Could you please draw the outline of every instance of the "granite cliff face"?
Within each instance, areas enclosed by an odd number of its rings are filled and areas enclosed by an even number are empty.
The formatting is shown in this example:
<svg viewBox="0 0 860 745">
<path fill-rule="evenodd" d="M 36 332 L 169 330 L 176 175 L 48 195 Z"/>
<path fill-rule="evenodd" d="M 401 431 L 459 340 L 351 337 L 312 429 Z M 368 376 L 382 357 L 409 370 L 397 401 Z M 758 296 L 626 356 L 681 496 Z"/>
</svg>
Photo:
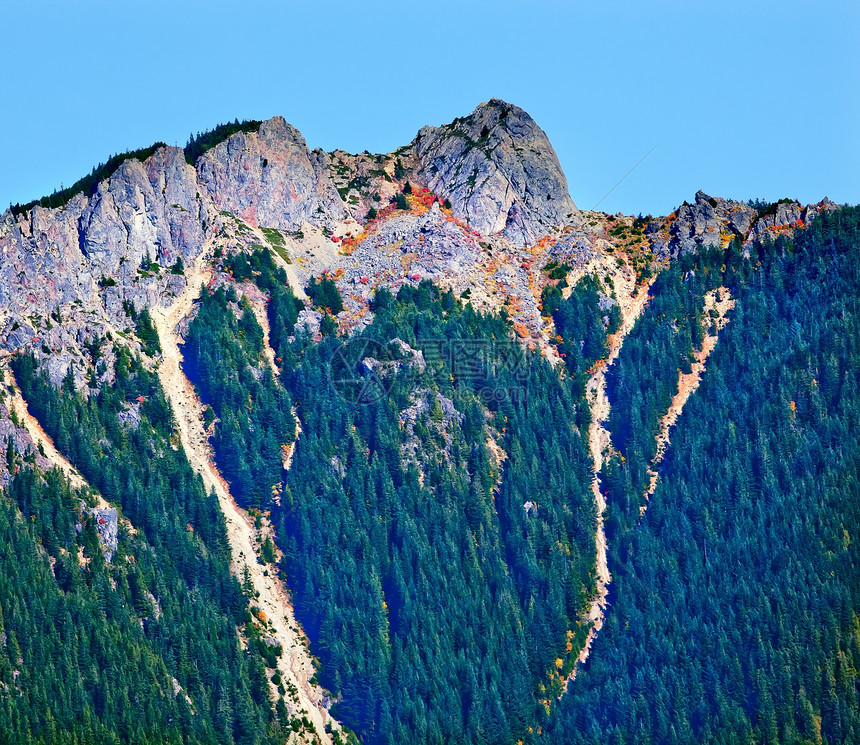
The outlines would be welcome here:
<svg viewBox="0 0 860 745">
<path fill-rule="evenodd" d="M 579 211 L 569 196 L 567 182 L 556 155 L 545 133 L 524 110 L 494 98 L 464 118 L 443 126 L 422 128 L 412 144 L 417 160 L 417 176 L 434 192 L 450 200 L 455 214 L 484 236 L 501 233 L 519 246 L 534 243 L 551 228 L 569 224 Z"/>
<path fill-rule="evenodd" d="M 31 346 L 43 360 L 54 378 L 65 374 L 74 360 L 82 362 L 81 345 L 114 329 L 127 332 L 132 326 L 127 309 L 158 305 L 166 295 L 172 295 L 184 288 L 184 277 L 160 270 L 181 260 L 185 262 L 200 254 L 206 228 L 216 212 L 207 194 L 199 194 L 195 169 L 186 163 L 181 148 L 162 148 L 145 162 L 128 160 L 91 195 L 78 194 L 62 209 L 35 208 L 16 219 L 8 210 L 0 221 L 0 305 L 3 321 L 0 330 L 0 345 L 9 352 Z"/>
<path fill-rule="evenodd" d="M 83 370 L 82 344 L 113 331 L 134 331 L 127 309 L 163 305 L 185 288 L 184 275 L 168 271 L 180 258 L 183 265 L 195 262 L 217 238 L 248 237 L 259 225 L 317 239 L 313 250 L 305 249 L 311 269 L 337 263 L 319 233 L 342 233 L 365 218 L 366 206 L 336 180 L 341 173 L 354 184 L 375 185 L 374 195 L 388 200 L 411 178 L 451 202 L 453 214 L 481 236 L 501 235 L 517 246 L 529 245 L 578 214 L 552 146 L 537 124 L 522 110 L 495 99 L 478 107 L 472 114 L 447 126 L 423 128 L 412 144 L 389 156 L 353 156 L 311 152 L 302 136 L 280 116 L 262 123 L 257 132 L 239 132 L 212 148 L 190 166 L 181 148 L 161 147 L 144 162 L 128 159 L 90 194 L 78 194 L 60 209 L 38 207 L 18 216 L 7 210 L 0 220 L 0 345 L 8 351 L 31 347 L 57 379 L 77 362 Z M 416 237 L 429 236 L 427 224 L 405 216 L 381 232 L 386 245 L 406 238 L 410 248 L 421 248 Z M 448 224 L 437 211 L 433 229 L 453 246 L 476 246 L 474 235 Z M 422 264 L 424 275 L 435 273 L 434 248 Z M 448 251 L 458 271 L 468 272 L 476 260 L 470 255 L 467 267 Z M 303 249 L 291 241 L 290 249 L 298 254 Z"/>
<path fill-rule="evenodd" d="M 182 148 L 162 147 L 143 163 L 128 159 L 90 195 L 77 194 L 63 208 L 47 209 L 37 206 L 17 217 L 7 210 L 0 219 L 0 343 L 8 352 L 31 346 L 57 380 L 76 362 L 83 368 L 82 345 L 113 330 L 126 332 L 134 329 L 128 310 L 163 305 L 185 288 L 184 275 L 169 268 L 194 262 L 224 227 L 224 211 L 243 217 L 247 224 L 297 230 L 304 224 L 330 226 L 347 216 L 344 206 L 317 154 L 310 153 L 302 137 L 279 116 L 263 124 L 258 133 L 237 133 L 203 155 L 194 166 L 187 164 Z"/>
<path fill-rule="evenodd" d="M 346 215 L 344 205 L 326 172 L 320 153 L 310 153 L 302 135 L 280 116 L 262 123 L 257 133 L 238 133 L 202 156 L 197 163 L 200 184 L 211 194 L 217 207 L 239 216 L 250 225 L 262 225 L 291 230 L 299 229 L 303 222 L 320 225 L 343 219 Z"/>
</svg>

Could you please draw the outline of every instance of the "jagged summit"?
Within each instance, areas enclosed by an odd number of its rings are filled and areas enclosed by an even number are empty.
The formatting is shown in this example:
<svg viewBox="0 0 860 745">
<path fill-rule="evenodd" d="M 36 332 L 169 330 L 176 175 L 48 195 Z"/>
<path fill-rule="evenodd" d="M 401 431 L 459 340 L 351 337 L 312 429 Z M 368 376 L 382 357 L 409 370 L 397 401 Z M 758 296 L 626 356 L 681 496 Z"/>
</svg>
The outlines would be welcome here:
<svg viewBox="0 0 860 745">
<path fill-rule="evenodd" d="M 55 382 L 71 371 L 83 382 L 88 344 L 109 334 L 133 332 L 136 312 L 169 304 L 197 276 L 183 267 L 205 268 L 214 257 L 269 246 L 283 265 L 298 296 L 312 275 L 331 274 L 345 293 L 344 328 L 363 323 L 376 288 L 397 289 L 405 283 L 427 278 L 468 293 L 476 307 L 507 310 L 529 338 L 551 338 L 539 305 L 547 262 L 574 266 L 617 247 L 636 252 L 639 266 L 740 239 L 744 242 L 798 228 L 834 205 L 827 201 L 805 207 L 787 199 L 770 205 L 730 201 L 702 193 L 665 218 L 635 220 L 578 211 L 568 194 L 565 177 L 545 133 L 524 110 L 494 98 L 447 125 L 423 128 L 411 143 L 389 154 L 310 151 L 302 135 L 281 117 L 226 126 L 197 137 L 194 148 L 157 146 L 114 158 L 60 198 L 6 210 L 0 220 L 0 354 L 31 348 Z"/>
<path fill-rule="evenodd" d="M 450 201 L 454 215 L 484 236 L 500 234 L 518 245 L 531 245 L 551 229 L 568 224 L 579 212 L 569 195 L 566 178 L 547 136 L 525 110 L 496 98 L 479 105 L 471 114 L 445 125 L 424 127 L 410 144 L 389 155 L 363 156 L 309 150 L 303 135 L 278 115 L 262 122 L 242 122 L 239 129 L 199 155 L 185 156 L 197 172 L 196 180 L 211 196 L 217 209 L 231 212 L 252 223 L 288 229 L 298 229 L 303 222 L 329 226 L 351 215 L 361 221 L 370 206 L 370 196 L 394 190 L 407 178 Z M 175 161 L 171 181 L 185 181 L 180 162 L 161 142 L 151 148 L 131 153 L 102 176 L 89 193 L 86 183 L 82 192 L 64 197 L 62 205 L 89 201 L 105 192 L 108 183 L 121 182 L 136 160 Z M 14 215 L 30 212 L 43 199 L 12 210 Z"/>
<path fill-rule="evenodd" d="M 465 220 L 477 231 L 486 235 L 502 233 L 517 244 L 531 244 L 546 233 L 548 227 L 568 223 L 579 211 L 569 195 L 567 182 L 555 152 L 545 133 L 525 110 L 498 99 L 480 104 L 470 115 L 438 127 L 428 126 L 421 129 L 412 144 L 417 158 L 417 173 L 430 189 L 451 201 L 456 216 Z"/>
</svg>

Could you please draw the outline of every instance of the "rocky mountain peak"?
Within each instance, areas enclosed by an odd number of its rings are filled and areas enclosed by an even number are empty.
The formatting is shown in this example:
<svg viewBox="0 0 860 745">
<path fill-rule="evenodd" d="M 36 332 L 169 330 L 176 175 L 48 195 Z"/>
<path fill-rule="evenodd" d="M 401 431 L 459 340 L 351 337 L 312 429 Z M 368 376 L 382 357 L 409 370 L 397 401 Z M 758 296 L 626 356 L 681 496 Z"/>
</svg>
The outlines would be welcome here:
<svg viewBox="0 0 860 745">
<path fill-rule="evenodd" d="M 492 99 L 480 105 L 469 115 L 438 127 L 429 126 L 421 129 L 412 144 L 417 160 L 417 177 L 433 191 L 451 201 L 455 216 L 468 222 L 472 228 L 485 235 L 502 234 L 516 244 L 525 245 L 534 243 L 552 227 L 569 223 L 579 212 L 568 194 L 567 182 L 555 152 L 545 133 L 525 110 L 498 99 Z"/>
<path fill-rule="evenodd" d="M 31 350 L 56 383 L 71 370 L 78 382 L 84 381 L 91 342 L 135 333 L 137 311 L 166 306 L 197 276 L 182 267 L 204 267 L 217 248 L 220 255 L 269 246 L 286 268 L 297 295 L 312 275 L 331 274 L 345 296 L 345 309 L 340 320 L 346 328 L 362 323 L 375 289 L 431 279 L 470 295 L 477 307 L 497 309 L 512 298 L 517 324 L 535 334 L 544 333 L 538 301 L 542 267 L 549 260 L 576 266 L 614 244 L 637 242 L 659 261 L 701 249 L 780 234 L 808 224 L 820 211 L 834 208 L 828 200 L 805 207 L 787 198 L 771 204 L 732 201 L 700 193 L 666 218 L 628 220 L 580 214 L 568 195 L 566 181 L 547 136 L 525 111 L 495 98 L 447 125 L 423 128 L 411 144 L 388 154 L 309 151 L 303 136 L 279 116 L 207 141 L 208 148 L 192 159 L 186 150 L 161 144 L 131 153 L 58 205 L 7 209 L 0 218 L 0 351 Z"/>
</svg>

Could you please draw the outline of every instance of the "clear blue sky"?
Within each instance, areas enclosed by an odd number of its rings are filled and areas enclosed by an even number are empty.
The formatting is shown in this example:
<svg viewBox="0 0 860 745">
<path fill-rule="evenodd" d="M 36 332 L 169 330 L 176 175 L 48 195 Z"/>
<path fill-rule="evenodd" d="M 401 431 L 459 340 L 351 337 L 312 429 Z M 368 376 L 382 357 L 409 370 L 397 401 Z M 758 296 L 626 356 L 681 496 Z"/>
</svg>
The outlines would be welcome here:
<svg viewBox="0 0 860 745">
<path fill-rule="evenodd" d="M 386 152 L 410 141 L 422 124 L 446 122 L 494 96 L 524 107 L 548 133 L 567 176 L 572 197 L 583 208 L 591 208 L 656 142 L 661 144 L 599 207 L 610 212 L 665 214 L 699 190 L 740 199 L 794 197 L 806 202 L 823 198 L 860 203 L 860 11 L 856 2 L 587 2 L 403 0 L 396 2 L 217 2 L 146 1 L 60 2 L 0 0 L 2 96 L 0 123 L 0 205 L 32 199 L 74 181 L 112 153 L 161 141 L 184 144 L 189 134 L 226 120 L 282 115 L 303 132 L 310 146 Z"/>
</svg>

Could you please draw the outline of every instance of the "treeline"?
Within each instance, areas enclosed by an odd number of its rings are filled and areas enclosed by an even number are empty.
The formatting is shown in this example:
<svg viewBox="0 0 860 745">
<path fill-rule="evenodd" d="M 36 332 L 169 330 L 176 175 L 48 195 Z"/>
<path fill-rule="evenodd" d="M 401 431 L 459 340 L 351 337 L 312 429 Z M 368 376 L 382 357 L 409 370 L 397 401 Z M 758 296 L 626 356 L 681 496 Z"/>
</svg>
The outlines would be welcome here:
<svg viewBox="0 0 860 745">
<path fill-rule="evenodd" d="M 190 165 L 194 165 L 199 157 L 231 136 L 240 132 L 257 132 L 262 122 L 255 120 L 240 120 L 236 119 L 231 123 L 219 124 L 211 130 L 190 135 L 187 143 L 184 148 L 186 160 Z"/>
<path fill-rule="evenodd" d="M 618 520 L 612 545 L 613 601 L 586 670 L 577 677 L 546 733 L 546 741 L 570 743 L 639 743 L 740 742 L 769 744 L 850 743 L 860 741 L 860 696 L 858 692 L 860 564 L 855 536 L 860 526 L 858 423 L 860 419 L 860 273 L 860 209 L 848 208 L 821 216 L 794 237 L 753 244 L 748 257 L 737 243 L 718 256 L 702 256 L 698 277 L 710 270 L 704 285 L 668 274 L 663 285 L 672 309 L 687 304 L 694 310 L 706 285 L 726 284 L 737 303 L 709 361 L 706 374 L 674 430 L 655 494 L 640 526 L 635 519 Z M 616 386 L 633 390 L 632 400 L 653 401 L 652 369 L 631 365 L 620 366 Z M 662 338 L 663 308 L 659 288 L 637 335 L 643 346 Z M 611 486 L 610 504 L 635 503 L 638 493 L 629 481 Z M 690 342 L 680 326 L 678 344 L 665 346 L 673 367 Z M 686 289 L 690 300 L 674 297 Z"/>
<path fill-rule="evenodd" d="M 273 297 L 267 306 L 272 342 L 281 370 L 280 384 L 264 369 L 256 320 L 228 289 L 206 295 L 189 330 L 188 365 L 221 420 L 241 409 L 243 418 L 233 440 L 246 442 L 289 408 L 267 400 L 257 386 L 285 386 L 298 408 L 303 430 L 279 502 L 269 501 L 298 617 L 321 661 L 321 681 L 338 697 L 335 714 L 367 742 L 506 741 L 525 736 L 558 682 L 559 664 L 567 672 L 585 632 L 576 622 L 593 584 L 594 523 L 587 449 L 575 423 L 579 406 L 566 382 L 537 354 L 524 354 L 505 318 L 481 315 L 427 283 L 394 296 L 382 289 L 373 303 L 376 319 L 364 332 L 373 354 L 350 356 L 351 343 L 327 334 L 319 344 L 293 328 L 299 307 L 265 250 L 224 260 L 236 280 L 253 281 Z M 280 452 L 242 445 L 235 453 L 268 490 L 274 472 L 283 473 Z M 340 297 L 324 277 L 308 288 L 317 305 L 335 306 Z M 502 464 L 491 451 L 493 440 L 508 455 Z M 383 394 L 356 401 L 357 389 Z M 227 471 L 233 468 L 216 446 L 220 465 Z M 351 375 L 357 385 L 341 387 Z"/>
<path fill-rule="evenodd" d="M 583 398 L 591 366 L 597 361 L 606 357 L 609 351 L 608 336 L 616 332 L 620 325 L 621 317 L 617 302 L 603 291 L 595 276 L 585 275 L 573 288 L 566 299 L 561 291 L 567 287 L 565 267 L 557 267 L 550 271 L 550 278 L 563 277 L 557 284 L 548 284 L 542 295 L 542 313 L 552 317 L 558 337 L 557 349 L 571 378 L 576 397 Z M 580 406 L 577 410 L 576 425 L 585 437 L 590 421 L 590 413 L 587 406 Z"/>
<path fill-rule="evenodd" d="M 0 632 L 4 644 L 0 645 L 0 725 L 5 743 L 104 743 L 157 741 L 198 742 L 201 734 L 183 697 L 174 695 L 170 672 L 141 627 L 141 615 L 147 624 L 154 611 L 137 566 L 124 562 L 109 570 L 99 546 L 94 518 L 79 505 L 79 499 L 56 470 L 46 475 L 45 481 L 28 467 L 20 472 L 0 501 Z"/>
<path fill-rule="evenodd" d="M 611 500 L 607 520 L 608 533 L 613 537 L 622 512 L 626 521 L 637 519 L 649 481 L 647 471 L 656 453 L 656 439 L 661 421 L 678 389 L 679 374 L 691 372 L 695 352 L 701 349 L 705 332 L 703 304 L 706 293 L 718 287 L 723 280 L 721 269 L 724 251 L 712 250 L 682 257 L 659 274 L 651 286 L 648 304 L 642 316 L 625 339 L 617 360 L 606 372 L 607 394 L 611 405 L 608 426 L 617 452 L 604 469 L 603 480 L 615 498 Z"/>
<path fill-rule="evenodd" d="M 222 268 L 230 272 L 236 282 L 251 281 L 268 295 L 267 314 L 270 324 L 270 340 L 273 347 L 277 350 L 292 333 L 293 328 L 304 305 L 293 293 L 289 285 L 285 270 L 275 264 L 271 251 L 264 246 L 250 253 L 238 252 L 222 259 Z"/>
<path fill-rule="evenodd" d="M 341 296 L 334 281 L 328 277 L 324 276 L 317 279 L 312 276 L 306 290 L 309 298 L 317 307 L 335 315 L 341 312 L 344 308 Z"/>
<path fill-rule="evenodd" d="M 160 147 L 166 147 L 166 143 L 159 141 L 148 147 L 116 154 L 108 159 L 106 163 L 100 163 L 87 175 L 78 180 L 71 186 L 23 204 L 17 203 L 11 206 L 12 215 L 17 216 L 25 214 L 38 205 L 44 208 L 55 208 L 64 207 L 77 193 L 83 193 L 89 196 L 94 193 L 99 183 L 109 178 L 126 160 L 136 159 L 142 162 L 148 158 Z M 232 123 L 220 124 L 210 130 L 190 135 L 184 149 L 185 158 L 190 165 L 194 165 L 199 157 L 234 134 L 241 132 L 257 132 L 262 122 L 255 120 L 236 120 Z"/>
<path fill-rule="evenodd" d="M 124 152 L 113 156 L 105 163 L 101 163 L 93 168 L 91 172 L 77 181 L 71 186 L 36 200 L 23 204 L 16 204 L 11 206 L 12 214 L 17 217 L 28 212 L 37 205 L 46 208 L 58 208 L 64 206 L 78 193 L 83 193 L 88 196 L 94 193 L 99 183 L 107 179 L 127 160 L 136 159 L 142 162 L 152 155 L 158 148 L 167 146 L 164 142 L 157 142 L 150 146 L 137 150 Z"/>
</svg>

